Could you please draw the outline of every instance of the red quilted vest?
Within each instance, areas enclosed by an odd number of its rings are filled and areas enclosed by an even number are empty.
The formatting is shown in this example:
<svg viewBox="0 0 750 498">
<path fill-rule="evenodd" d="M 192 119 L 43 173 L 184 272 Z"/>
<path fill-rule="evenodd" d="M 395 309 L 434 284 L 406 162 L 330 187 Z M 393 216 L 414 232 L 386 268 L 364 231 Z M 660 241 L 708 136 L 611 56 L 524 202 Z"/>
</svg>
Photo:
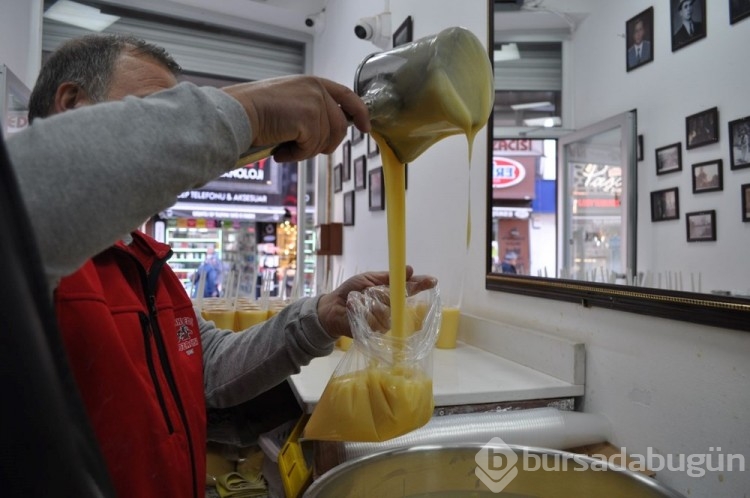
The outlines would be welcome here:
<svg viewBox="0 0 750 498">
<path fill-rule="evenodd" d="M 134 233 L 131 245 L 119 243 L 90 260 L 74 274 L 63 279 L 55 292 L 55 306 L 65 345 L 75 377 L 119 496 L 129 498 L 204 497 L 206 425 L 202 356 L 198 322 L 190 300 L 177 277 L 165 263 L 171 253 L 170 248 L 140 233 Z"/>
</svg>

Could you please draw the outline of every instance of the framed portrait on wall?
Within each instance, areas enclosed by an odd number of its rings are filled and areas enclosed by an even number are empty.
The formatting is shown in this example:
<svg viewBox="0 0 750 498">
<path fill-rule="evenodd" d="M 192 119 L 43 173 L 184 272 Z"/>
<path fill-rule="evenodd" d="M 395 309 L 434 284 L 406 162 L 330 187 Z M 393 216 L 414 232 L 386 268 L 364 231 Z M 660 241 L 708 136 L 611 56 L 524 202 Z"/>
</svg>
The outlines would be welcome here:
<svg viewBox="0 0 750 498">
<path fill-rule="evenodd" d="M 333 190 L 335 194 L 342 191 L 343 184 L 342 183 L 342 169 L 343 167 L 341 163 L 338 164 L 333 167 Z"/>
<path fill-rule="evenodd" d="M 408 16 L 402 23 L 394 32 L 393 37 L 393 48 L 413 41 L 413 20 L 411 16 Z"/>
<path fill-rule="evenodd" d="M 653 61 L 653 57 L 654 51 L 653 46 L 654 42 L 653 33 L 653 7 L 650 7 L 626 22 L 626 70 L 630 71 L 647 63 Z"/>
<path fill-rule="evenodd" d="M 692 165 L 692 171 L 693 193 L 700 193 L 723 190 L 723 178 L 722 169 L 723 163 L 721 159 L 697 163 Z"/>
<path fill-rule="evenodd" d="M 383 177 L 383 171 L 382 166 L 369 171 L 369 211 L 381 211 L 385 209 L 385 197 Z"/>
<path fill-rule="evenodd" d="M 360 143 L 364 138 L 364 133 L 355 126 L 351 126 L 351 144 L 354 145 Z"/>
<path fill-rule="evenodd" d="M 367 164 L 365 155 L 362 155 L 354 160 L 353 168 L 354 166 L 354 187 L 356 191 L 363 190 L 366 188 L 366 172 Z"/>
<path fill-rule="evenodd" d="M 750 184 L 742 184 L 741 187 L 741 191 L 742 201 L 741 199 L 742 207 L 742 222 L 750 222 Z"/>
<path fill-rule="evenodd" d="M 729 0 L 729 6 L 730 24 L 734 24 L 745 18 L 750 17 L 750 1 L 746 0 Z"/>
<path fill-rule="evenodd" d="M 672 35 L 671 40 L 673 52 L 706 37 L 706 0 L 670 0 L 671 10 L 671 21 Z"/>
<path fill-rule="evenodd" d="M 656 163 L 656 174 L 659 175 L 679 171 L 682 169 L 681 158 L 681 142 L 676 143 L 655 149 Z"/>
<path fill-rule="evenodd" d="M 651 216 L 652 222 L 656 222 L 670 220 L 679 219 L 679 206 L 678 187 L 651 192 Z"/>
<path fill-rule="evenodd" d="M 347 141 L 342 144 L 342 180 L 345 182 L 351 180 L 351 141 Z"/>
<path fill-rule="evenodd" d="M 643 161 L 644 157 L 644 152 L 643 137 L 642 133 L 637 136 L 636 151 L 636 160 L 640 162 L 641 161 Z"/>
<path fill-rule="evenodd" d="M 750 116 L 728 122 L 729 136 L 730 160 L 730 169 L 734 170 L 746 168 L 750 167 Z"/>
<path fill-rule="evenodd" d="M 714 107 L 686 117 L 686 149 L 691 149 L 718 142 L 719 140 L 719 121 L 718 108 Z"/>
<path fill-rule="evenodd" d="M 687 242 L 712 241 L 717 240 L 716 227 L 716 210 L 707 210 L 703 211 L 686 213 Z"/>
<path fill-rule="evenodd" d="M 378 155 L 380 151 L 379 152 L 379 147 L 377 143 L 371 135 L 372 134 L 367 134 L 367 157 L 373 157 Z"/>
<path fill-rule="evenodd" d="M 345 193 L 343 197 L 343 226 L 353 226 L 355 223 L 355 214 L 354 191 L 352 190 Z"/>
</svg>

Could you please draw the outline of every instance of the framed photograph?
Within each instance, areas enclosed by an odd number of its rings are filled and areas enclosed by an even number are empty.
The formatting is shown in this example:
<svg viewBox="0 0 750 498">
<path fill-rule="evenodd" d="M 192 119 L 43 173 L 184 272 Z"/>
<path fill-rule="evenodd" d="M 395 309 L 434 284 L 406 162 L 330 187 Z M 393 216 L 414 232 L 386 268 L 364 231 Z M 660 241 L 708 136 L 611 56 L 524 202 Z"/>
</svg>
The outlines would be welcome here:
<svg viewBox="0 0 750 498">
<path fill-rule="evenodd" d="M 673 144 L 656 149 L 655 153 L 656 159 L 656 174 L 659 175 L 679 171 L 682 169 L 681 158 L 681 142 Z"/>
<path fill-rule="evenodd" d="M 734 24 L 743 19 L 750 17 L 750 1 L 746 0 L 729 0 L 729 6 L 730 24 Z"/>
<path fill-rule="evenodd" d="M 687 238 L 687 242 L 713 241 L 717 240 L 716 231 L 716 210 L 708 210 L 704 211 L 686 213 Z"/>
<path fill-rule="evenodd" d="M 650 7 L 626 22 L 626 71 L 630 71 L 652 61 L 654 52 L 653 45 L 654 41 L 653 32 L 653 18 L 654 14 L 653 7 Z"/>
<path fill-rule="evenodd" d="M 640 162 L 641 161 L 643 161 L 644 157 L 643 153 L 644 149 L 643 142 L 643 135 L 638 135 L 637 137 L 636 148 L 636 160 Z"/>
<path fill-rule="evenodd" d="M 385 196 L 383 176 L 383 171 L 382 166 L 369 171 L 369 211 L 381 211 L 385 209 Z"/>
<path fill-rule="evenodd" d="M 356 191 L 363 190 L 366 188 L 366 155 L 362 155 L 354 160 L 353 168 L 354 166 L 354 187 Z"/>
<path fill-rule="evenodd" d="M 651 192 L 651 218 L 653 222 L 679 219 L 679 208 L 678 187 Z"/>
<path fill-rule="evenodd" d="M 345 182 L 351 180 L 351 141 L 345 141 L 342 146 L 342 180 Z"/>
<path fill-rule="evenodd" d="M 343 187 L 342 176 L 342 164 L 340 163 L 335 165 L 333 169 L 333 189 L 334 193 L 341 192 Z"/>
<path fill-rule="evenodd" d="M 402 23 L 394 32 L 393 37 L 393 48 L 413 41 L 413 21 L 411 16 L 408 16 Z"/>
<path fill-rule="evenodd" d="M 750 184 L 741 184 L 742 206 L 742 222 L 750 222 Z"/>
<path fill-rule="evenodd" d="M 354 226 L 355 222 L 355 209 L 354 196 L 355 192 L 352 190 L 345 193 L 343 197 L 343 226 Z"/>
<path fill-rule="evenodd" d="M 750 116 L 749 116 L 729 122 L 728 126 L 729 130 L 730 154 L 730 169 L 735 170 L 750 167 Z"/>
<path fill-rule="evenodd" d="M 706 37 L 706 0 L 670 0 L 671 10 L 671 36 L 672 50 L 674 52 L 698 40 Z"/>
<path fill-rule="evenodd" d="M 691 149 L 718 142 L 719 140 L 719 121 L 718 108 L 715 107 L 686 117 L 686 149 Z"/>
<path fill-rule="evenodd" d="M 723 190 L 723 177 L 722 172 L 723 160 L 716 160 L 698 163 L 692 165 L 692 175 L 693 193 L 700 193 Z"/>
<path fill-rule="evenodd" d="M 367 157 L 373 157 L 379 155 L 380 151 L 379 152 L 379 147 L 377 143 L 369 133 L 367 136 Z"/>
<path fill-rule="evenodd" d="M 364 138 L 364 133 L 355 126 L 352 125 L 350 128 L 351 128 L 351 144 L 354 145 L 360 143 Z"/>
</svg>

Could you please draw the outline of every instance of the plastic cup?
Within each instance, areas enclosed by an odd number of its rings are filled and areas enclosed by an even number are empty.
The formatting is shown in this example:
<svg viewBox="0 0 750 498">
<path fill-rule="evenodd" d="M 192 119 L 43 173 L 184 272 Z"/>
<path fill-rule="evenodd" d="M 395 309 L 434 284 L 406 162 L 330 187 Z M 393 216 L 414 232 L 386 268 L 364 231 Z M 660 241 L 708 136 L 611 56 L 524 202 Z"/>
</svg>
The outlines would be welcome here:
<svg viewBox="0 0 750 498">
<path fill-rule="evenodd" d="M 235 330 L 235 311 L 229 304 L 222 300 L 221 301 L 205 300 L 201 312 L 204 319 L 213 321 L 217 328 L 232 330 Z"/>
<path fill-rule="evenodd" d="M 436 347 L 442 349 L 453 349 L 456 347 L 460 314 L 460 308 L 457 306 L 443 306 L 441 320 Z"/>
<path fill-rule="evenodd" d="M 263 322 L 268 318 L 268 311 L 263 309 L 258 305 L 242 305 L 244 306 L 239 306 L 235 314 L 236 327 L 235 327 L 236 331 L 243 331 L 253 326 Z"/>
</svg>

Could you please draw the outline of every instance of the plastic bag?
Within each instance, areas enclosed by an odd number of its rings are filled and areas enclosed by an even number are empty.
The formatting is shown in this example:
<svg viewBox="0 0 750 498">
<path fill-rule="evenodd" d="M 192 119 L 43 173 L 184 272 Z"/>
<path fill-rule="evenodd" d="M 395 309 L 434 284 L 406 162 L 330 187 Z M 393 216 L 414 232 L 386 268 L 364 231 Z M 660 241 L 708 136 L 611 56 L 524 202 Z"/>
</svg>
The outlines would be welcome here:
<svg viewBox="0 0 750 498">
<path fill-rule="evenodd" d="M 407 297 L 403 333 L 396 336 L 391 331 L 384 333 L 372 329 L 370 324 L 376 311 L 388 311 L 390 292 L 386 285 L 350 293 L 348 300 L 348 315 L 354 337 L 354 344 L 345 354 L 332 375 L 305 428 L 304 438 L 331 441 L 381 442 L 405 434 L 426 424 L 432 416 L 434 405 L 432 386 L 432 354 L 440 322 L 441 306 L 437 287 Z"/>
</svg>

